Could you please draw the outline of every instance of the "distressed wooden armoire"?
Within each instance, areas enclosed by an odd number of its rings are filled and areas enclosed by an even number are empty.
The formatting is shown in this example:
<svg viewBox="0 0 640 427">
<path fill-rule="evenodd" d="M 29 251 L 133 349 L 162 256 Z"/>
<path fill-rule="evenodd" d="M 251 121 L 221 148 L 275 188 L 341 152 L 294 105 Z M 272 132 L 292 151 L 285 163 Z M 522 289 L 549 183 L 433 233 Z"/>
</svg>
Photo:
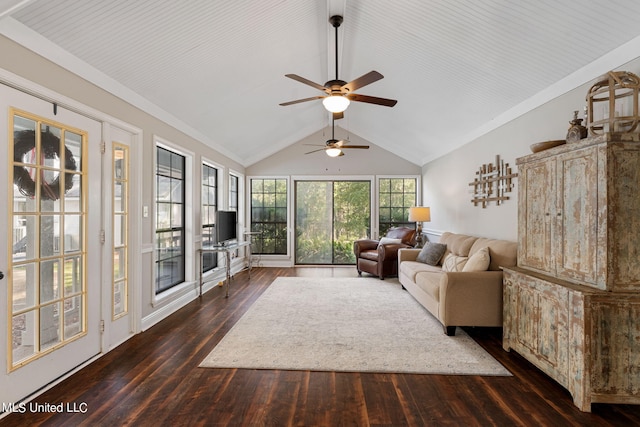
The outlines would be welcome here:
<svg viewBox="0 0 640 427">
<path fill-rule="evenodd" d="M 640 148 L 639 135 L 607 133 L 518 158 L 518 266 L 504 270 L 504 349 L 516 351 L 567 389 L 580 410 L 591 411 L 591 403 L 640 403 Z"/>
</svg>

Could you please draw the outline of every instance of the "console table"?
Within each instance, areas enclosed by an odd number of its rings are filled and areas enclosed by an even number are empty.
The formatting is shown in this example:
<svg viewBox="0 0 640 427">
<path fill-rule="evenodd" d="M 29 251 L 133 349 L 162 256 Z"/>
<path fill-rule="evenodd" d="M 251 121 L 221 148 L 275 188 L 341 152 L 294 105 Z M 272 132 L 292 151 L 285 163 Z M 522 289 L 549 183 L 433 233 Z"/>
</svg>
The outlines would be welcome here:
<svg viewBox="0 0 640 427">
<path fill-rule="evenodd" d="M 203 261 L 203 253 L 207 252 L 224 253 L 225 257 L 226 283 L 226 289 L 225 298 L 229 298 L 229 289 L 231 278 L 231 253 L 243 247 L 248 247 L 251 255 L 251 241 L 243 241 L 241 242 L 236 242 L 223 245 L 206 245 L 198 249 L 200 262 L 199 271 L 200 271 L 199 290 L 199 296 L 202 297 L 203 275 L 202 269 Z M 249 272 L 251 269 L 251 258 L 249 261 Z"/>
</svg>

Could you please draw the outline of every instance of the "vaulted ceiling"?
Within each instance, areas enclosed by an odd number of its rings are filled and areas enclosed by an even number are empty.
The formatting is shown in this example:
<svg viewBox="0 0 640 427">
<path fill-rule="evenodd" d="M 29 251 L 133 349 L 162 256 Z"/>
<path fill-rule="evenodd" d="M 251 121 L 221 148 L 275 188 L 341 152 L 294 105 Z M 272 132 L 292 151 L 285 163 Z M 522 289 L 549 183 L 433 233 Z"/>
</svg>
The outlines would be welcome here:
<svg viewBox="0 0 640 427">
<path fill-rule="evenodd" d="M 319 100 L 283 107 L 279 103 L 323 94 L 313 88 L 284 77 L 289 72 L 321 84 L 335 78 L 334 31 L 327 19 L 336 13 L 345 17 L 339 32 L 339 78 L 348 82 L 374 69 L 385 77 L 356 93 L 399 100 L 394 108 L 352 102 L 338 126 L 419 165 L 437 158 L 518 115 L 594 78 L 594 72 L 604 73 L 628 56 L 612 57 L 617 52 L 640 44 L 640 3 L 635 0 L 538 0 L 534 2 L 503 0 L 185 0 L 0 0 L 0 32 L 198 139 L 247 167 L 327 126 L 331 119 Z"/>
</svg>

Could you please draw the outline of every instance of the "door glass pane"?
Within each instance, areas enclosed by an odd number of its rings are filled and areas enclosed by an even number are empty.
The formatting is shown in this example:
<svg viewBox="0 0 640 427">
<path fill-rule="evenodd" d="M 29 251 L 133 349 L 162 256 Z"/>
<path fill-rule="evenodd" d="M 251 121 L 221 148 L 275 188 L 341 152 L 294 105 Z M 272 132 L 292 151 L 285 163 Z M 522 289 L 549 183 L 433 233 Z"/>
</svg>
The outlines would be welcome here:
<svg viewBox="0 0 640 427">
<path fill-rule="evenodd" d="M 119 280 L 124 278 L 126 270 L 125 269 L 126 264 L 125 263 L 125 247 L 119 248 L 114 248 L 114 270 L 113 274 L 114 280 Z"/>
<path fill-rule="evenodd" d="M 40 215 L 40 257 L 47 257 L 59 254 L 60 246 L 59 247 L 60 231 L 60 215 Z"/>
<path fill-rule="evenodd" d="M 59 329 L 60 325 L 59 321 L 60 319 L 60 302 L 55 303 L 43 306 L 40 310 L 40 351 L 44 351 L 60 343 L 61 341 L 61 337 Z"/>
<path fill-rule="evenodd" d="M 13 215 L 13 240 L 12 253 L 14 262 L 20 262 L 33 259 L 37 256 L 36 241 L 37 233 L 35 232 L 38 218 L 34 215 Z"/>
<path fill-rule="evenodd" d="M 82 135 L 67 130 L 65 133 L 65 169 L 73 171 L 81 170 L 82 148 Z"/>
<path fill-rule="evenodd" d="M 353 241 L 369 236 L 370 218 L 370 181 L 339 181 L 334 183 L 334 205 L 333 234 L 334 264 L 354 264 L 356 260 L 353 250 Z"/>
<path fill-rule="evenodd" d="M 64 300 L 64 338 L 69 339 L 83 332 L 82 312 L 83 314 L 82 305 L 82 298 L 79 294 L 75 296 Z"/>
<path fill-rule="evenodd" d="M 67 296 L 82 291 L 83 277 L 82 271 L 83 259 L 80 255 L 74 257 L 66 258 L 64 262 L 64 272 L 63 276 L 64 284 L 64 295 Z"/>
<path fill-rule="evenodd" d="M 124 212 L 126 208 L 126 203 L 125 205 L 126 199 L 122 196 L 127 194 L 127 190 L 125 184 L 121 182 L 114 182 L 114 204 L 113 208 L 114 212 L 119 213 Z"/>
<path fill-rule="evenodd" d="M 82 245 L 82 215 L 64 215 L 64 239 L 63 244 L 65 253 L 75 252 L 79 251 Z"/>
<path fill-rule="evenodd" d="M 66 213 L 75 212 L 80 213 L 83 211 L 82 200 L 82 184 L 81 175 L 76 173 L 69 173 L 69 172 L 64 175 L 65 183 L 64 182 L 66 192 L 64 196 L 64 209 Z"/>
<path fill-rule="evenodd" d="M 40 262 L 40 303 L 46 303 L 54 300 L 60 298 L 59 280 L 60 272 L 60 263 L 58 259 L 45 261 Z"/>
<path fill-rule="evenodd" d="M 35 329 L 37 325 L 36 312 L 37 311 L 33 310 L 12 317 L 12 359 L 15 364 L 31 357 L 36 353 L 36 336 Z"/>
<path fill-rule="evenodd" d="M 126 215 L 122 214 L 114 214 L 114 225 L 113 223 L 114 231 L 114 246 L 117 247 L 125 245 L 126 239 L 126 226 L 127 228 L 126 219 Z"/>
<path fill-rule="evenodd" d="M 296 264 L 332 264 L 332 214 L 333 198 L 332 183 L 320 181 L 298 181 L 296 185 Z"/>
<path fill-rule="evenodd" d="M 124 281 L 114 282 L 113 305 L 113 316 L 116 318 L 121 315 L 127 312 L 127 307 L 126 303 L 127 299 L 126 285 Z"/>
<path fill-rule="evenodd" d="M 36 264 L 31 263 L 14 266 L 12 271 L 13 277 L 12 285 L 13 303 L 13 312 L 21 311 L 35 306 L 36 302 L 36 289 L 35 287 L 38 282 Z"/>
<path fill-rule="evenodd" d="M 41 212 L 60 212 L 60 200 L 59 202 L 61 188 L 60 177 L 60 170 L 41 169 L 39 177 L 40 189 L 41 193 L 40 196 L 41 203 L 40 208 Z"/>
</svg>

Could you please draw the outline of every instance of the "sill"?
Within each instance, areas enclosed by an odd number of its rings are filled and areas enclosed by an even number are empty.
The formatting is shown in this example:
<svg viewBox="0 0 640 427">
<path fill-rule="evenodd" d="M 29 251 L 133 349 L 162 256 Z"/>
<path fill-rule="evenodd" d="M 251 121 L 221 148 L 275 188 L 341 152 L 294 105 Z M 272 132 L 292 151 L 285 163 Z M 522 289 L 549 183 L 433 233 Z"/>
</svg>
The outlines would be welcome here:
<svg viewBox="0 0 640 427">
<path fill-rule="evenodd" d="M 164 291 L 159 294 L 154 294 L 151 305 L 155 308 L 156 307 L 162 306 L 174 300 L 178 297 L 187 293 L 194 290 L 198 283 L 197 281 L 186 281 L 171 288 Z"/>
</svg>

